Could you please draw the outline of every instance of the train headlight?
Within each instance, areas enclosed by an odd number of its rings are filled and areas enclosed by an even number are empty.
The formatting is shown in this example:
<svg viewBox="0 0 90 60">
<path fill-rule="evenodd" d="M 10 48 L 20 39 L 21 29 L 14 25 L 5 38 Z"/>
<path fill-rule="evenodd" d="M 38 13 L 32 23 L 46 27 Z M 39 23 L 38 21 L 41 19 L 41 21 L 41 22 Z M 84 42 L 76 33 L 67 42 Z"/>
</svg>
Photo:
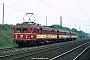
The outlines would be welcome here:
<svg viewBox="0 0 90 60">
<path fill-rule="evenodd" d="M 33 38 L 33 35 L 31 35 L 31 38 Z"/>
<path fill-rule="evenodd" d="M 26 38 L 27 40 L 28 36 L 27 34 L 25 38 Z"/>
<path fill-rule="evenodd" d="M 17 38 L 17 37 L 18 36 L 14 37 Z"/>
<path fill-rule="evenodd" d="M 17 35 L 15 35 L 15 38 L 17 38 Z"/>
<path fill-rule="evenodd" d="M 26 40 L 28 38 L 26 35 Z"/>
<path fill-rule="evenodd" d="M 23 35 L 20 35 L 20 37 L 23 37 Z"/>
</svg>

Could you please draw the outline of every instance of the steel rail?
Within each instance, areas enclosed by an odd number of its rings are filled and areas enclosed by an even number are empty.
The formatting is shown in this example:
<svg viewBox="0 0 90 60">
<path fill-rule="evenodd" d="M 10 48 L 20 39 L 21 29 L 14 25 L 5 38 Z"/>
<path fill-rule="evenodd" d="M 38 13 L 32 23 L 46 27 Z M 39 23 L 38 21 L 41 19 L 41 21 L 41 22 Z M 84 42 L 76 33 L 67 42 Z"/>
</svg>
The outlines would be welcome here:
<svg viewBox="0 0 90 60">
<path fill-rule="evenodd" d="M 83 54 L 86 50 L 90 48 L 90 45 L 85 49 L 72 60 L 75 60 Z"/>
<path fill-rule="evenodd" d="M 29 51 L 21 53 L 13 54 L 8 55 L 4 56 L 0 56 L 3 58 L 11 56 L 21 54 L 23 54 L 28 53 L 26 55 L 20 56 L 16 58 L 12 58 L 11 60 L 19 59 L 22 58 L 33 55 L 45 52 L 57 49 L 58 48 L 60 47 L 56 47 L 56 46 L 52 48 L 48 47 L 50 49 L 44 50 L 47 48 L 40 50 L 42 49 L 38 50 L 37 51 L 38 51 L 40 52 L 36 52 L 35 51 L 37 50 L 34 51 L 30 51 Z M 34 53 L 31 52 L 35 52 Z"/>
<path fill-rule="evenodd" d="M 65 52 L 66 53 L 63 53 L 57 56 L 50 59 L 50 60 L 54 60 L 67 54 L 83 46 L 89 43 L 90 43 L 90 41 L 88 42 L 87 42 L 81 45 L 70 50 Z"/>
<path fill-rule="evenodd" d="M 19 53 L 15 53 L 15 54 L 9 54 L 10 55 L 0 56 L 1 58 L 10 57 L 10 56 L 15 56 L 15 55 L 24 54 L 24 53 L 31 53 L 36 51 L 39 51 L 40 50 L 41 52 L 39 52 L 39 53 L 42 53 L 42 52 L 49 51 L 53 49 L 53 50 L 57 48 L 60 48 L 56 46 L 60 45 L 61 49 L 62 47 L 66 47 L 67 45 L 70 45 L 70 44 L 65 44 L 61 46 L 60 44 L 56 44 L 56 45 L 54 44 L 52 44 L 50 49 L 50 45 L 44 46 L 44 49 L 43 48 L 37 49 L 36 50 L 30 50 L 30 51 L 21 52 L 21 53 L 19 52 Z M 23 57 L 19 57 L 14 59 L 22 58 L 30 55 L 23 56 Z M 35 53 L 33 54 L 34 55 L 34 54 L 38 54 L 38 53 Z M 49 49 L 49 50 L 45 50 L 45 49 Z M 41 51 L 41 50 L 45 50 L 45 51 Z M 55 48 L 53 48 L 53 45 Z M 41 47 L 43 47 L 41 46 Z M 55 45 L 55 46 L 54 45 Z M 52 48 L 52 49 L 51 48 Z M 32 55 L 32 54 L 31 54 Z"/>
</svg>

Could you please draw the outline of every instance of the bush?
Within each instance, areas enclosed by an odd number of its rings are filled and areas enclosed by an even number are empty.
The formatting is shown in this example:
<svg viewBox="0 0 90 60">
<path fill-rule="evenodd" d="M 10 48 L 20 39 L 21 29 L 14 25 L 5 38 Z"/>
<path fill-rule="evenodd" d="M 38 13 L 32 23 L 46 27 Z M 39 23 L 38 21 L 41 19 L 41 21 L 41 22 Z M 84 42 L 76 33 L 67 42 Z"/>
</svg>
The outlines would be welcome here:
<svg viewBox="0 0 90 60">
<path fill-rule="evenodd" d="M 13 29 L 14 25 L 3 24 L 2 26 L 0 23 L 0 48 L 7 47 L 12 47 L 17 45 L 13 42 L 13 36 L 14 38 L 13 33 Z"/>
</svg>

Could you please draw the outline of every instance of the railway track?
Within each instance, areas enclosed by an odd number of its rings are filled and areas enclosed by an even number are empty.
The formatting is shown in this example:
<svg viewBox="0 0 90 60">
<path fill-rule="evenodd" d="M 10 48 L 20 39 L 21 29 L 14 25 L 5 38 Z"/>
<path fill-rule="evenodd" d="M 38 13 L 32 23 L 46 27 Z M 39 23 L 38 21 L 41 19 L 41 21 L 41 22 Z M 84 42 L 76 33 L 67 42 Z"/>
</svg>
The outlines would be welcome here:
<svg viewBox="0 0 90 60">
<path fill-rule="evenodd" d="M 79 41 L 77 42 L 67 43 L 65 47 L 64 45 L 66 44 L 61 45 L 63 46 L 60 45 L 60 48 L 53 50 L 47 51 L 36 55 L 25 57 L 23 57 L 25 58 L 21 60 L 25 60 L 24 59 L 26 60 L 33 59 L 43 59 L 49 60 L 53 58 L 51 57 L 54 57 L 58 55 L 60 52 L 60 54 L 64 53 L 64 52 L 76 47 L 76 46 L 81 45 L 85 43 L 85 41 Z M 88 42 L 87 40 L 86 42 Z M 69 45 L 68 46 L 68 44 L 69 44 Z M 48 58 L 49 59 L 47 59 L 47 58 Z"/>
<path fill-rule="evenodd" d="M 37 57 L 37 54 L 39 56 L 42 55 L 43 53 L 47 53 L 51 51 L 51 52 L 57 50 L 57 49 L 62 49 L 62 50 L 66 48 L 69 48 L 69 47 L 74 47 L 75 44 L 81 45 L 81 44 L 85 43 L 85 41 L 82 41 L 82 42 L 79 41 L 78 43 L 77 41 L 63 42 L 63 43 L 55 43 L 55 44 L 43 45 L 44 46 L 32 47 L 30 48 L 30 47 L 29 48 L 18 48 L 18 49 L 13 49 L 13 50 L 5 50 L 4 53 L 0 52 L 0 60 L 5 60 L 6 59 L 6 60 L 10 60 L 11 59 L 11 60 L 29 60 L 35 57 L 35 56 Z M 48 58 L 47 59 L 50 59 L 52 56 L 51 57 L 48 56 Z M 44 55 L 42 57 L 45 57 Z M 80 43 L 79 42 L 80 42 Z M 46 56 L 47 57 L 47 56 Z"/>
<path fill-rule="evenodd" d="M 18 47 L 6 48 L 1 48 L 0 51 L 0 57 L 6 55 L 15 53 L 20 52 L 26 51 L 29 50 L 33 50 L 34 49 L 44 47 L 49 45 L 42 45 L 44 46 L 40 46 L 28 47 Z M 52 43 L 52 45 L 53 45 L 53 44 Z"/>
<path fill-rule="evenodd" d="M 51 60 L 75 60 L 79 58 L 79 56 L 81 56 L 90 46 L 90 41 L 88 42 L 83 44 L 72 49 L 61 54 L 55 57 L 50 59 Z"/>
<path fill-rule="evenodd" d="M 56 47 L 60 44 L 49 44 L 51 45 L 46 45 L 37 47 L 25 48 L 14 48 L 4 49 L 2 50 L 1 48 L 0 53 L 0 60 L 3 59 L 8 59 L 6 60 L 13 59 L 17 59 L 28 56 L 29 55 L 33 55 L 36 54 L 46 51 L 58 48 L 60 47 Z M 40 51 L 41 52 L 38 52 L 36 53 L 36 51 Z M 53 48 L 54 45 L 55 48 Z M 49 50 L 44 50 L 47 49 Z M 33 53 L 34 51 L 35 53 Z M 42 50 L 43 51 L 41 51 L 41 50 Z M 32 53 L 33 54 L 31 54 L 31 53 Z M 21 56 L 20 57 L 20 55 L 21 55 Z M 18 56 L 19 56 L 19 57 L 18 58 Z"/>
</svg>

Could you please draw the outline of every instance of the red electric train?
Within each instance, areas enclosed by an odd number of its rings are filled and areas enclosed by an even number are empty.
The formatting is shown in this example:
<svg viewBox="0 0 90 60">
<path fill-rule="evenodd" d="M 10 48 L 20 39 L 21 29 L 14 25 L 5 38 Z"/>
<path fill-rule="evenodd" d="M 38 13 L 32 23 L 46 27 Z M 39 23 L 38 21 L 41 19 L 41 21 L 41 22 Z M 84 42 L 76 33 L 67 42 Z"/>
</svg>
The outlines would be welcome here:
<svg viewBox="0 0 90 60">
<path fill-rule="evenodd" d="M 20 46 L 28 46 L 42 44 L 52 43 L 64 41 L 74 40 L 78 37 L 77 36 L 75 32 L 67 31 L 63 31 L 63 30 L 58 28 L 58 29 L 53 28 L 50 26 L 42 26 L 39 24 L 37 24 L 33 22 L 22 22 L 24 23 L 16 24 L 16 26 L 14 26 L 14 42 L 15 42 Z M 30 21 L 30 18 L 33 14 L 34 13 L 26 13 L 27 17 L 29 15 L 27 14 L 31 14 L 31 15 L 29 18 Z"/>
<path fill-rule="evenodd" d="M 68 31 L 64 31 L 60 29 L 56 29 L 49 26 L 42 26 L 33 22 L 24 22 L 20 24 L 18 24 L 15 26 L 14 27 L 14 41 L 20 46 L 29 46 L 38 44 L 42 44 L 53 43 L 58 42 L 71 40 L 75 40 L 77 37 L 75 32 Z"/>
</svg>

